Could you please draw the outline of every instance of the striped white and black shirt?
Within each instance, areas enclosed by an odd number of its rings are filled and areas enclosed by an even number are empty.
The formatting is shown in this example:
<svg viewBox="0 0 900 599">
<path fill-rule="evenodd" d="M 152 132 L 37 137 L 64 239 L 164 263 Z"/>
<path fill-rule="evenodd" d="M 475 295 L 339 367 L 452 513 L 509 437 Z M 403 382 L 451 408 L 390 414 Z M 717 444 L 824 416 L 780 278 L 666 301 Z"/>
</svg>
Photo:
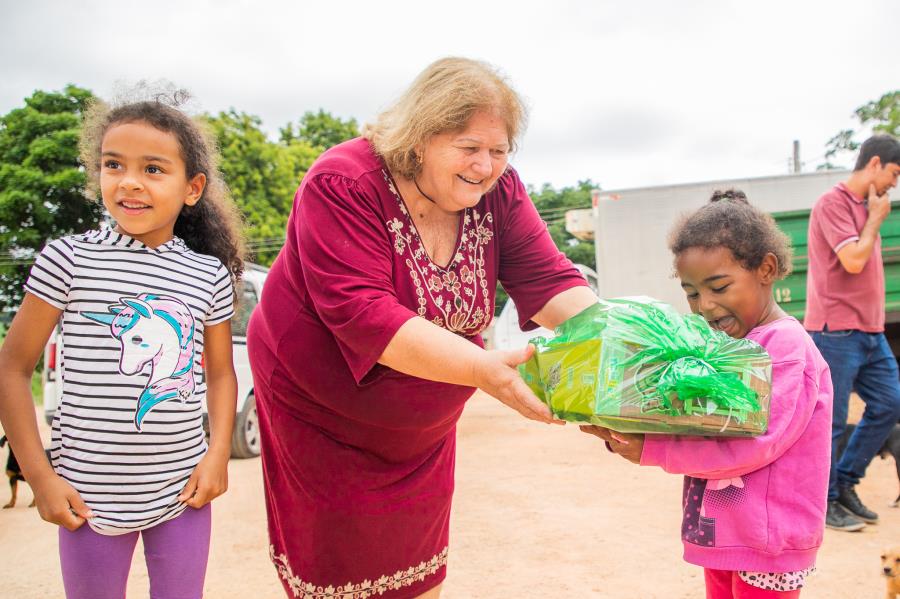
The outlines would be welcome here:
<svg viewBox="0 0 900 599">
<path fill-rule="evenodd" d="M 179 515 L 185 507 L 176 498 L 207 449 L 202 426 L 202 404 L 206 391 L 201 370 L 204 328 L 224 321 L 233 315 L 233 291 L 229 272 L 217 258 L 193 252 L 178 237 L 152 250 L 134 238 L 107 229 L 58 239 L 48 244 L 36 260 L 24 289 L 61 310 L 63 394 L 52 424 L 52 461 L 56 472 L 76 488 L 95 515 L 89 524 L 101 534 L 118 534 L 148 528 Z"/>
</svg>

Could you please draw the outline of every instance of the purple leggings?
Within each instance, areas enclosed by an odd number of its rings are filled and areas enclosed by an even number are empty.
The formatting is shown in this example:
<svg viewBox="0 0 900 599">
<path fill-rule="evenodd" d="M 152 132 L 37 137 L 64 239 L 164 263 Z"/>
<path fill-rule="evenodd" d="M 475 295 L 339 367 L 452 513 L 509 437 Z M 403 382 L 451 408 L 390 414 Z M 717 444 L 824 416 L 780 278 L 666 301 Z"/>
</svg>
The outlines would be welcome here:
<svg viewBox="0 0 900 599">
<path fill-rule="evenodd" d="M 211 503 L 198 510 L 189 507 L 176 518 L 142 531 L 113 536 L 98 534 L 86 524 L 74 531 L 59 527 L 59 546 L 63 580 L 67 599 L 124 599 L 129 571 L 138 536 L 142 536 L 150 584 L 150 598 L 155 599 L 199 599 L 202 594 L 209 552 L 211 523 Z"/>
</svg>

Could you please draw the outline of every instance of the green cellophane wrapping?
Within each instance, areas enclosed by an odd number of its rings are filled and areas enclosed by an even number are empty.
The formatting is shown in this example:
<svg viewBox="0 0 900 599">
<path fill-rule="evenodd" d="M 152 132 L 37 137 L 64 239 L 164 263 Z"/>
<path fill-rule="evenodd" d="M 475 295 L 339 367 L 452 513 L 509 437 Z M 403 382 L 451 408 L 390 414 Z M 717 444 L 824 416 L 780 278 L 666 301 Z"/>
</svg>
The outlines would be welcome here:
<svg viewBox="0 0 900 599">
<path fill-rule="evenodd" d="M 772 363 L 766 351 L 753 341 L 733 338 L 713 329 L 699 315 L 681 315 L 673 307 L 650 298 L 628 298 L 602 301 L 561 324 L 550 339 L 539 337 L 532 340 L 536 350 L 532 358 L 519 368 L 522 377 L 536 395 L 550 407 L 555 416 L 568 421 L 597 424 L 622 432 L 663 433 L 726 436 L 750 436 L 764 433 L 767 426 Z"/>
</svg>

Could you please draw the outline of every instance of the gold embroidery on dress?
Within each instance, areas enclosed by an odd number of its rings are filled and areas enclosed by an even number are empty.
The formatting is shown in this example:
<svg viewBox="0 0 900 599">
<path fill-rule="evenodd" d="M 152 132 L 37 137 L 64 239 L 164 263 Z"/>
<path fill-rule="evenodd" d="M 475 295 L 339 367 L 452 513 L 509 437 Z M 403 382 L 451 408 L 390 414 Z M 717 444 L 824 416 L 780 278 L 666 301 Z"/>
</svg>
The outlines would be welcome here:
<svg viewBox="0 0 900 599">
<path fill-rule="evenodd" d="M 337 586 L 330 585 L 322 587 L 301 579 L 293 573 L 285 554 L 275 554 L 274 546 L 270 544 L 269 550 L 270 558 L 275 565 L 279 574 L 288 584 L 294 596 L 304 599 L 365 599 L 377 595 L 381 595 L 390 590 L 397 590 L 425 580 L 426 576 L 434 574 L 447 563 L 448 547 L 444 548 L 441 552 L 431 558 L 405 570 L 399 570 L 390 576 L 382 576 L 375 581 L 365 580 L 360 583 L 347 582 L 346 584 Z"/>
<path fill-rule="evenodd" d="M 427 308 L 426 292 L 439 313 L 431 319 L 434 324 L 463 335 L 473 335 L 483 330 L 489 323 L 492 317 L 492 310 L 484 266 L 486 246 L 493 240 L 493 232 L 489 225 L 493 223 L 492 212 L 481 214 L 474 207 L 464 210 L 460 236 L 455 254 L 446 268 L 440 268 L 429 259 L 420 238 L 411 228 L 406 232 L 406 224 L 394 217 L 386 223 L 388 230 L 394 237 L 394 248 L 398 255 L 408 255 L 405 262 L 414 285 L 417 298 L 417 315 L 426 318 Z M 411 221 L 409 213 L 388 173 L 383 171 L 385 182 L 397 201 L 401 212 Z M 445 298 L 441 292 L 449 292 L 453 298 Z M 469 257 L 469 264 L 459 265 L 465 261 Z"/>
</svg>

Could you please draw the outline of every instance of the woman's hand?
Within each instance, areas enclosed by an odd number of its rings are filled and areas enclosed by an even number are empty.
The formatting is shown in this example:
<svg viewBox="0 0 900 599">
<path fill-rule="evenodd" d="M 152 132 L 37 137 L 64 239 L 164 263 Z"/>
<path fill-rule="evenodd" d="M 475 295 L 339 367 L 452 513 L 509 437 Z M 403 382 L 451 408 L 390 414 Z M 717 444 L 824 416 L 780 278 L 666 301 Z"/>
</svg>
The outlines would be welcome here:
<svg viewBox="0 0 900 599">
<path fill-rule="evenodd" d="M 84 524 L 87 519 L 93 518 L 93 514 L 75 488 L 57 474 L 53 473 L 40 481 L 30 481 L 35 497 L 35 504 L 39 514 L 43 520 L 63 527 L 70 531 L 74 531 Z"/>
<path fill-rule="evenodd" d="M 182 502 L 193 508 L 200 508 L 225 492 L 228 486 L 228 476 L 227 472 L 228 456 L 207 452 L 196 467 L 178 498 Z"/>
<path fill-rule="evenodd" d="M 520 413 L 527 418 L 541 422 L 559 424 L 565 424 L 565 422 L 554 418 L 548 406 L 538 399 L 520 376 L 516 367 L 530 359 L 535 347 L 529 344 L 525 349 L 507 351 L 503 350 L 492 350 L 484 352 L 484 358 L 476 363 L 474 376 L 478 387 Z"/>
<path fill-rule="evenodd" d="M 583 425 L 579 427 L 581 431 L 598 437 L 604 440 L 607 448 L 611 451 L 636 464 L 640 464 L 641 457 L 644 441 L 644 434 L 631 434 L 616 432 L 606 428 L 594 425 Z"/>
</svg>

